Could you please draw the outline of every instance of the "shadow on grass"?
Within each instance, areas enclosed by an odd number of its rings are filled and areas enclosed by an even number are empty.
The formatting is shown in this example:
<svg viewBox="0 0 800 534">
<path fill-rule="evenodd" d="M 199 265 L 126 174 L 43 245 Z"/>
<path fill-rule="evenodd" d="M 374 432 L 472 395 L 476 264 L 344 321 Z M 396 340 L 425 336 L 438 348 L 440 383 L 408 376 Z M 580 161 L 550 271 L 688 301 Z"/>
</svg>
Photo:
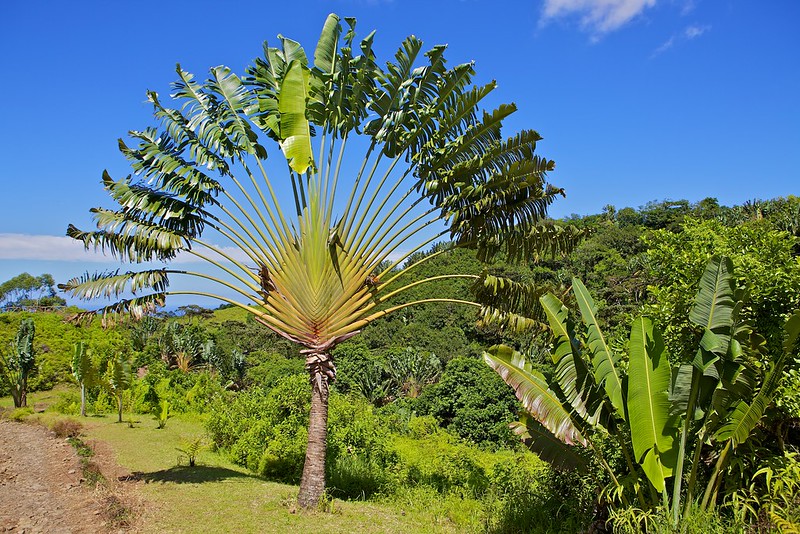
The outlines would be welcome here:
<svg viewBox="0 0 800 534">
<path fill-rule="evenodd" d="M 205 466 L 200 465 L 195 467 L 182 466 L 178 466 L 163 470 L 148 473 L 140 472 L 135 472 L 128 476 L 124 477 L 120 477 L 120 480 L 140 480 L 146 483 L 156 482 L 187 483 L 193 483 L 216 482 L 228 479 L 243 478 L 259 478 L 248 474 L 233 470 L 221 467 Z"/>
</svg>

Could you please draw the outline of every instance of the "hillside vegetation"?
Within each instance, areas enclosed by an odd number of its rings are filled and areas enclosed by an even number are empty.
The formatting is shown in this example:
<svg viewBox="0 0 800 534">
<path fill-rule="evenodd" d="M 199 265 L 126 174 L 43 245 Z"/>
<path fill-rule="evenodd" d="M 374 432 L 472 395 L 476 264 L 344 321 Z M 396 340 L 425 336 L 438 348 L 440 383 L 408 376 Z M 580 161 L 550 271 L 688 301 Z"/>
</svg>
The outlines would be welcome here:
<svg viewBox="0 0 800 534">
<path fill-rule="evenodd" d="M 329 531 L 369 528 L 362 514 L 378 514 L 373 531 L 393 531 L 433 520 L 432 531 L 465 530 L 493 532 L 575 532 L 614 517 L 616 531 L 668 531 L 670 521 L 658 494 L 645 509 L 631 504 L 637 488 L 614 484 L 614 474 L 627 470 L 622 451 L 629 437 L 605 427 L 593 434 L 595 455 L 580 447 L 563 449 L 582 458 L 582 469 L 571 470 L 547 457 L 532 434 L 522 434 L 541 457 L 531 452 L 511 429 L 526 411 L 512 388 L 482 360 L 488 348 L 502 343 L 525 356 L 529 370 L 554 381 L 564 371 L 551 357 L 562 349 L 541 302 L 519 299 L 514 311 L 527 319 L 522 328 L 478 318 L 473 308 L 437 303 L 414 306 L 372 324 L 332 352 L 339 372 L 330 397 L 326 478 L 329 498 L 344 501 Z M 607 207 L 602 214 L 559 220 L 585 233 L 582 243 L 567 256 L 533 258 L 521 265 L 495 260 L 486 272 L 533 285 L 564 302 L 564 324 L 579 325 L 582 320 L 574 279 L 580 280 L 596 303 L 597 325 L 626 370 L 631 323 L 643 314 L 660 330 L 671 366 L 692 360 L 707 338 L 691 319 L 703 275 L 712 257 L 730 259 L 739 323 L 751 334 L 734 358 L 741 358 L 737 377 L 727 377 L 745 407 L 767 402 L 751 431 L 733 450 L 723 452 L 709 437 L 683 478 L 712 479 L 712 467 L 722 455 L 727 459 L 709 512 L 690 514 L 684 525 L 696 532 L 791 530 L 800 524 L 800 461 L 800 359 L 795 346 L 780 363 L 780 374 L 768 380 L 784 349 L 786 320 L 800 307 L 800 198 L 790 197 L 732 207 L 719 206 L 715 199 L 652 203 L 639 209 Z M 229 473 L 213 485 L 165 483 L 148 487 L 148 495 L 175 510 L 163 524 L 174 530 L 196 517 L 187 503 L 201 498 L 223 509 L 247 507 L 237 497 L 293 493 L 285 484 L 297 484 L 303 469 L 311 389 L 297 348 L 232 306 L 209 311 L 189 306 L 180 315 L 158 314 L 103 330 L 97 322 L 77 326 L 64 320 L 77 310 L 50 312 L 9 311 L 0 314 L 0 338 L 7 347 L 25 317 L 34 320 L 36 368 L 28 383 L 33 391 L 48 390 L 63 382 L 74 384 L 73 361 L 77 341 L 87 345 L 92 372 L 86 375 L 88 413 L 114 414 L 118 396 L 135 429 L 98 419 L 87 425 L 87 434 L 113 443 L 123 464 L 152 477 L 167 476 L 178 436 L 201 436 L 208 448 L 201 461 Z M 440 254 L 396 282 L 400 285 L 454 271 L 480 275 L 483 268 L 470 251 L 436 246 L 422 254 Z M 462 280 L 448 279 L 414 287 L 413 300 L 443 296 L 467 299 L 477 288 Z M 80 411 L 80 396 L 71 389 L 56 396 L 49 410 L 75 416 Z M 289 528 L 307 520 L 282 515 L 286 507 L 274 499 L 257 505 L 275 511 L 272 521 Z M 130 377 L 109 388 L 115 372 L 123 372 L 116 361 L 130 365 Z M 771 397 L 758 396 L 771 379 L 775 384 Z M 250 532 L 260 529 L 242 519 L 236 527 Z M 591 329 L 575 343 L 594 344 Z M 568 399 L 568 386 L 554 392 Z M 403 520 L 392 514 L 409 512 Z"/>
</svg>

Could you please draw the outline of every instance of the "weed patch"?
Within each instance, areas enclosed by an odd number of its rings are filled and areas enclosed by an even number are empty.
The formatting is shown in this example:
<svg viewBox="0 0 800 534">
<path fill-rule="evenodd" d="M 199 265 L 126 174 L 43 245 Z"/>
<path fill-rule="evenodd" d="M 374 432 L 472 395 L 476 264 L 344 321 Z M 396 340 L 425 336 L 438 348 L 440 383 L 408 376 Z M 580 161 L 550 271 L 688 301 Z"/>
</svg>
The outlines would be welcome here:
<svg viewBox="0 0 800 534">
<path fill-rule="evenodd" d="M 95 487 L 99 485 L 105 485 L 106 480 L 99 467 L 91 459 L 94 455 L 94 450 L 77 436 L 67 438 L 67 441 L 75 448 L 80 460 L 84 482 L 91 487 Z"/>
<path fill-rule="evenodd" d="M 59 419 L 52 424 L 52 430 L 58 438 L 77 438 L 83 433 L 83 426 L 80 422 L 73 419 Z"/>
</svg>

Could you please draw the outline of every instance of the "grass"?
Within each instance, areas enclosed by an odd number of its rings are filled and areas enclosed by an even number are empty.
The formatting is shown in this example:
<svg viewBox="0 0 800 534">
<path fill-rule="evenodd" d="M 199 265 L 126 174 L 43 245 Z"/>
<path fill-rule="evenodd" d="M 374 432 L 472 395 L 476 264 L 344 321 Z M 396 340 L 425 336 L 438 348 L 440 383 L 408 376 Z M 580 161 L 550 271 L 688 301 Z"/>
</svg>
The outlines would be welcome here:
<svg viewBox="0 0 800 534">
<path fill-rule="evenodd" d="M 83 425 L 84 441 L 101 440 L 113 449 L 117 462 L 144 483 L 137 485 L 145 503 L 134 523 L 136 530 L 144 532 L 177 533 L 201 531 L 211 533 L 246 532 L 280 533 L 313 531 L 323 533 L 402 533 L 409 532 L 432 533 L 463 532 L 465 520 L 453 503 L 445 503 L 432 509 L 416 505 L 412 499 L 393 502 L 369 502 L 332 500 L 326 503 L 326 511 L 298 512 L 295 502 L 298 487 L 268 481 L 254 476 L 215 452 L 205 449 L 197 453 L 197 467 L 189 468 L 185 457 L 178 449 L 204 433 L 202 422 L 197 418 L 182 416 L 172 417 L 164 429 L 159 429 L 151 416 L 125 414 L 123 423 L 117 423 L 115 414 L 77 418 Z M 43 405 L 58 401 L 59 391 L 35 393 L 29 396 L 29 402 Z M 47 411 L 29 416 L 49 426 L 66 416 Z M 11 399 L 1 398 L 0 406 L 8 407 Z"/>
<path fill-rule="evenodd" d="M 173 417 L 164 429 L 157 429 L 155 421 L 147 416 L 133 417 L 134 427 L 126 423 L 116 423 L 113 415 L 101 418 L 91 418 L 86 424 L 87 438 L 103 440 L 115 450 L 119 464 L 131 470 L 137 478 L 145 481 L 143 488 L 144 496 L 157 506 L 142 518 L 141 529 L 145 531 L 172 532 L 197 532 L 201 527 L 204 532 L 263 532 L 312 531 L 336 533 L 363 532 L 453 532 L 457 530 L 454 524 L 446 518 L 433 516 L 420 510 L 404 510 L 399 506 L 360 502 L 332 501 L 330 512 L 296 513 L 294 503 L 298 487 L 266 481 L 253 475 L 210 450 L 201 451 L 197 458 L 198 465 L 193 468 L 178 464 L 181 454 L 176 449 L 203 432 L 201 421 L 195 418 Z"/>
</svg>

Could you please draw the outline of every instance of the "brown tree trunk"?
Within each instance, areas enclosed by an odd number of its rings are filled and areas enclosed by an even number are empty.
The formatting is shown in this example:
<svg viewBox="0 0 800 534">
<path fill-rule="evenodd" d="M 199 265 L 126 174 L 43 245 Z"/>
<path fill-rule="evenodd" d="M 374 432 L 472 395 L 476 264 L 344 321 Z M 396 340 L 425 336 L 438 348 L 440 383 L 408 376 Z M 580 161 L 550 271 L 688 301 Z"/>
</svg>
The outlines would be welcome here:
<svg viewBox="0 0 800 534">
<path fill-rule="evenodd" d="M 327 441 L 327 423 L 328 413 L 329 383 L 335 379 L 335 369 L 329 355 L 325 353 L 311 353 L 306 360 L 306 367 L 311 378 L 312 391 L 308 433 L 308 443 L 298 497 L 298 505 L 305 509 L 312 509 L 317 507 L 324 493 L 325 487 L 325 476 Z"/>
<path fill-rule="evenodd" d="M 20 391 L 20 407 L 27 407 L 27 380 L 23 379 L 22 385 Z"/>
<path fill-rule="evenodd" d="M 327 424 L 329 391 L 327 378 L 319 375 L 320 379 L 312 378 L 312 392 L 308 434 L 308 444 L 298 498 L 298 503 L 300 507 L 308 509 L 317 507 L 325 489 L 325 474 L 327 439 Z"/>
<path fill-rule="evenodd" d="M 123 403 L 122 396 L 121 394 L 117 397 L 118 407 L 118 423 L 122 423 L 123 421 Z"/>
</svg>

